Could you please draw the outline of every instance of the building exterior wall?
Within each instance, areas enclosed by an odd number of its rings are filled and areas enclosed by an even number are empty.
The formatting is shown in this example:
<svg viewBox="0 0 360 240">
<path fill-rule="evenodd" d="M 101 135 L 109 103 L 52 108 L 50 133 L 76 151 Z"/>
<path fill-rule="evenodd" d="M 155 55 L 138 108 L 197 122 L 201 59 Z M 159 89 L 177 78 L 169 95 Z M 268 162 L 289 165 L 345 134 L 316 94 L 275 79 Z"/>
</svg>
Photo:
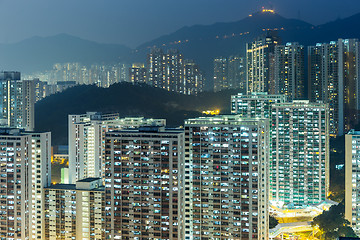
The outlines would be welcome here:
<svg viewBox="0 0 360 240">
<path fill-rule="evenodd" d="M 229 115 L 204 118 L 190 119 L 185 121 L 185 166 L 183 174 L 184 178 L 183 196 L 185 200 L 184 217 L 184 225 L 185 239 L 268 239 L 268 216 L 269 184 L 268 179 L 269 175 L 269 122 L 265 119 L 250 119 L 242 118 L 238 115 Z"/>
<path fill-rule="evenodd" d="M 360 235 L 360 218 L 359 216 L 360 212 L 360 208 L 359 204 L 360 200 L 360 195 L 359 191 L 360 185 L 360 174 L 359 170 L 360 166 L 360 131 L 350 130 L 350 132 L 345 135 L 345 218 L 350 222 L 350 226 L 352 227 L 356 234 Z"/>
<path fill-rule="evenodd" d="M 325 200 L 328 193 L 329 183 L 329 133 L 328 108 L 326 104 L 298 100 L 291 103 L 280 103 L 272 106 L 272 131 L 271 138 L 272 144 L 271 185 L 272 199 L 277 206 L 301 207 L 318 204 Z"/>
<path fill-rule="evenodd" d="M 180 130 L 167 130 L 149 131 L 135 130 L 133 131 L 126 131 L 110 132 L 106 134 L 105 186 L 106 198 L 105 202 L 106 222 L 105 232 L 109 239 L 184 239 L 181 235 L 181 199 L 180 195 L 181 187 L 180 171 L 183 165 L 184 157 L 184 133 Z"/>
</svg>

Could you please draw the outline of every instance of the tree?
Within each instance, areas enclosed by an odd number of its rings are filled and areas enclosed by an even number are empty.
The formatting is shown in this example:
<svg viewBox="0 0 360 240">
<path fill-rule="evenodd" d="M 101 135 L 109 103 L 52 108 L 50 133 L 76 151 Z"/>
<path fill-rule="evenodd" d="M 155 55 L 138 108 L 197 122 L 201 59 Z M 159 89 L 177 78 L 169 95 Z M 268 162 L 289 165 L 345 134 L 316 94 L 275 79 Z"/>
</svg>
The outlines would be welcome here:
<svg viewBox="0 0 360 240">
<path fill-rule="evenodd" d="M 321 231 L 322 238 L 329 240 L 336 239 L 339 237 L 357 237 L 350 225 L 349 221 L 345 219 L 344 215 L 345 209 L 343 202 L 337 205 L 333 205 L 328 211 L 323 211 L 323 213 L 313 219 L 312 226 L 318 226 Z"/>
<path fill-rule="evenodd" d="M 275 226 L 279 223 L 277 219 L 274 217 L 270 215 L 269 216 L 269 229 L 271 229 L 275 227 L 277 227 Z"/>
</svg>

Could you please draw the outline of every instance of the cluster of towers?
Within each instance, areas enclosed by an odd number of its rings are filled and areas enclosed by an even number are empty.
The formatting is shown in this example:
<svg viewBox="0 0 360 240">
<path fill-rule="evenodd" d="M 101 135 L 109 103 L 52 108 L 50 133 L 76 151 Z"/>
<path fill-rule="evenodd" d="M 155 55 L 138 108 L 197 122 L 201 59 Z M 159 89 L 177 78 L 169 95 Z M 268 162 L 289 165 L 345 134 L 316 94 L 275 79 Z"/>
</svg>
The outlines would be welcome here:
<svg viewBox="0 0 360 240">
<path fill-rule="evenodd" d="M 265 92 L 271 94 L 282 94 L 286 96 L 291 100 L 300 100 L 307 99 L 313 102 L 321 101 L 325 103 L 329 104 L 330 124 L 330 135 L 333 137 L 340 136 L 351 129 L 358 123 L 359 100 L 359 86 L 358 82 L 360 71 L 359 62 L 360 56 L 358 39 L 340 39 L 326 43 L 319 43 L 314 46 L 308 46 L 306 55 L 306 48 L 298 43 L 291 43 L 281 44 L 280 39 L 275 32 L 269 32 L 266 36 L 260 37 L 256 41 L 246 44 L 246 58 L 242 60 L 246 63 L 246 68 L 239 60 L 237 67 L 239 74 L 246 77 L 238 78 L 233 78 L 228 76 L 226 72 L 226 58 L 218 58 L 214 60 L 214 90 L 217 91 L 224 89 L 234 89 L 238 88 L 241 93 L 246 94 L 250 94 L 254 92 Z M 232 81 L 237 81 L 236 84 L 228 84 Z"/>
<path fill-rule="evenodd" d="M 178 50 L 172 49 L 168 50 L 165 54 L 161 48 L 152 48 L 150 53 L 147 57 L 147 66 L 140 63 L 133 64 L 129 71 L 129 82 L 134 83 L 146 83 L 152 86 L 170 91 L 188 95 L 196 95 L 203 91 L 204 77 L 198 65 L 192 60 L 184 59 L 183 55 Z"/>
<path fill-rule="evenodd" d="M 0 237 L 11 239 L 269 239 L 269 205 L 281 208 L 303 208 L 320 204 L 326 200 L 329 184 L 329 112 L 327 104 L 299 100 L 289 101 L 287 96 L 263 93 L 239 94 L 231 96 L 232 114 L 187 119 L 180 128 L 167 128 L 165 119 L 122 118 L 117 114 L 104 114 L 93 112 L 77 115 L 69 115 L 69 175 L 65 183 L 51 185 L 51 133 L 26 132 L 18 129 L 2 129 L 0 133 L 1 179 L 1 203 Z"/>
</svg>

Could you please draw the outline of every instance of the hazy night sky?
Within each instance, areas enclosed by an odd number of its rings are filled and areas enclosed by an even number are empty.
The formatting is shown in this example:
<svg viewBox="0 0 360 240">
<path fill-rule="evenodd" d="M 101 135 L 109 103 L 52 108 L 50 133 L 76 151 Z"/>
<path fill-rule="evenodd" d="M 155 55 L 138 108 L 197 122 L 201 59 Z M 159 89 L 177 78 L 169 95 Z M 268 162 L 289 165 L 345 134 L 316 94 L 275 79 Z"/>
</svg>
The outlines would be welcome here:
<svg viewBox="0 0 360 240">
<path fill-rule="evenodd" d="M 339 17 L 344 18 L 360 12 L 360 0 L 275 0 L 271 1 L 253 0 L 0 0 L 0 10 L 1 18 L 0 27 L 1 31 L 0 38 L 0 43 L 13 43 L 34 36 L 49 36 L 61 33 L 65 33 L 87 39 L 105 43 L 121 43 L 133 47 L 164 34 L 170 33 L 184 26 L 190 26 L 196 24 L 211 24 L 217 22 L 237 21 L 258 10 L 263 6 L 267 7 L 272 6 L 280 15 L 290 18 L 299 18 L 315 25 L 335 20 Z"/>
</svg>

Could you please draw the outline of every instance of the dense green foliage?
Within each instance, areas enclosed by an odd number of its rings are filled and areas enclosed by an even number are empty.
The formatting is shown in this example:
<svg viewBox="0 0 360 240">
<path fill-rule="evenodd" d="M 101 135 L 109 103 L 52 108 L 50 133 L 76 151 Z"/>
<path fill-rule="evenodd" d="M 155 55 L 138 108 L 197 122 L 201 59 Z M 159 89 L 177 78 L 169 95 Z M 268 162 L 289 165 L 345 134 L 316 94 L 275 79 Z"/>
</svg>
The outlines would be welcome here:
<svg viewBox="0 0 360 240">
<path fill-rule="evenodd" d="M 279 223 L 277 219 L 274 217 L 270 215 L 269 216 L 269 229 L 271 229 L 275 227 L 277 227 L 275 226 Z"/>
<path fill-rule="evenodd" d="M 35 127 L 37 131 L 51 131 L 52 135 L 53 145 L 67 145 L 67 123 L 69 114 L 80 114 L 92 111 L 96 111 L 104 113 L 119 113 L 121 117 L 127 117 L 140 116 L 158 118 L 165 118 L 169 126 L 174 127 L 183 125 L 185 119 L 200 116 L 202 110 L 213 109 L 220 109 L 222 113 L 230 113 L 230 96 L 237 93 L 237 90 L 218 92 L 220 93 L 203 93 L 198 96 L 187 96 L 151 87 L 147 85 L 132 85 L 128 83 L 119 83 L 113 85 L 108 88 L 100 88 L 93 85 L 86 85 L 78 86 L 65 90 L 64 92 L 52 95 L 38 102 L 35 107 Z"/>
<path fill-rule="evenodd" d="M 321 235 L 322 239 L 333 240 L 331 239 L 336 239 L 339 237 L 357 237 L 353 230 L 349 225 L 349 221 L 347 221 L 344 217 L 345 208 L 343 203 L 339 203 L 338 205 L 334 205 L 328 210 L 330 211 L 325 211 L 320 215 L 314 218 L 313 223 L 312 221 L 312 226 L 318 226 L 321 231 L 320 235 Z"/>
</svg>

